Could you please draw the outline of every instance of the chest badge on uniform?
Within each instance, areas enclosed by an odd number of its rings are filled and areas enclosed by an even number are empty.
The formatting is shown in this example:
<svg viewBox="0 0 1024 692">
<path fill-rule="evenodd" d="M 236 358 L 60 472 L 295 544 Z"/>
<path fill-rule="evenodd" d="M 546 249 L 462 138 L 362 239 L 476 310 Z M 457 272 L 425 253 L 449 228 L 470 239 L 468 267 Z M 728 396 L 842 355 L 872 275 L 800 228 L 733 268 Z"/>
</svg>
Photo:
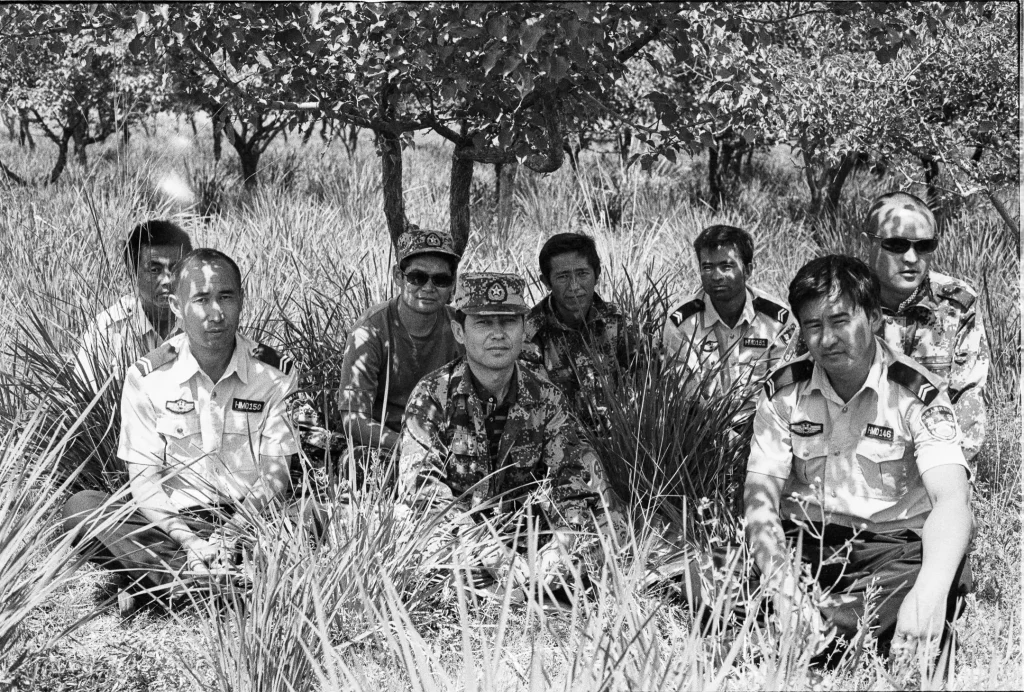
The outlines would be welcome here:
<svg viewBox="0 0 1024 692">
<path fill-rule="evenodd" d="M 818 435 L 823 432 L 823 424 L 806 421 L 800 421 L 790 424 L 790 431 L 795 434 L 802 437 L 808 437 Z"/>
<path fill-rule="evenodd" d="M 266 402 L 261 401 L 233 398 L 232 409 L 233 411 L 249 413 L 259 413 L 263 411 Z"/>
<path fill-rule="evenodd" d="M 742 342 L 742 347 L 759 348 L 768 348 L 768 338 L 744 338 Z"/>
<path fill-rule="evenodd" d="M 184 414 L 189 413 L 195 410 L 195 405 L 194 401 L 182 399 L 171 401 L 167 401 L 165 404 L 166 409 L 171 412 L 177 414 Z"/>
<path fill-rule="evenodd" d="M 894 431 L 892 428 L 868 423 L 865 432 L 866 437 L 877 439 L 889 442 L 894 441 Z"/>
<path fill-rule="evenodd" d="M 957 424 L 953 410 L 945 406 L 935 406 L 925 411 L 921 419 L 925 427 L 937 440 L 948 441 L 954 440 L 957 435 Z"/>
</svg>

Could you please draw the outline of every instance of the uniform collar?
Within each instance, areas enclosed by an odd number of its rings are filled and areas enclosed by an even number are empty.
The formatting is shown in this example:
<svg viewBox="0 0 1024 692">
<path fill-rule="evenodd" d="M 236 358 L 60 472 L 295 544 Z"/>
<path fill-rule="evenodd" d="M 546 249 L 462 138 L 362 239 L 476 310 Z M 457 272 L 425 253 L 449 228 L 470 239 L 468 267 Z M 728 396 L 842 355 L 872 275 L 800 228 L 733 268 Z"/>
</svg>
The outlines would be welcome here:
<svg viewBox="0 0 1024 692">
<path fill-rule="evenodd" d="M 705 329 L 710 329 L 720 322 L 725 328 L 729 329 L 715 308 L 710 298 L 703 289 L 698 294 L 704 304 L 705 308 L 703 312 L 703 325 Z M 749 287 L 745 289 L 745 302 L 736 326 L 738 326 L 744 323 L 752 324 L 756 317 L 756 312 L 753 306 L 753 293 Z"/>
<path fill-rule="evenodd" d="M 200 371 L 200 366 L 191 351 L 187 334 L 182 333 L 169 340 L 174 345 L 178 352 L 178 356 L 172 368 L 174 379 L 179 384 L 187 382 Z M 221 379 L 225 379 L 232 374 L 236 374 L 243 384 L 249 381 L 249 356 L 253 347 L 253 343 L 241 334 L 236 334 L 235 350 Z"/>
<path fill-rule="evenodd" d="M 881 395 L 887 378 L 887 365 L 889 360 L 884 342 L 875 336 L 875 354 L 866 379 L 860 390 L 851 397 L 851 402 L 858 397 L 866 390 L 873 390 L 876 394 Z M 841 397 L 836 393 L 829 380 L 825 369 L 815 362 L 807 392 L 819 391 L 825 398 L 830 399 L 839 404 L 844 405 L 850 402 L 843 402 Z"/>
<path fill-rule="evenodd" d="M 931 280 L 931 272 L 929 272 L 922 283 L 915 292 L 915 293 L 902 303 L 896 311 L 883 307 L 883 313 L 890 315 L 903 315 L 916 310 L 924 310 L 928 312 L 934 312 L 938 306 L 938 302 L 934 294 L 933 286 Z"/>
<path fill-rule="evenodd" d="M 506 397 L 506 401 L 511 401 L 512 405 L 528 408 L 534 404 L 536 397 L 528 385 L 518 361 L 514 365 L 514 372 L 513 376 L 514 382 L 510 383 L 509 391 Z M 454 395 L 462 395 L 483 401 L 478 392 L 475 378 L 472 374 L 467 360 L 464 356 L 453 374 L 453 378 L 458 377 L 459 381 L 454 391 Z M 514 399 L 509 398 L 514 395 Z"/>
</svg>

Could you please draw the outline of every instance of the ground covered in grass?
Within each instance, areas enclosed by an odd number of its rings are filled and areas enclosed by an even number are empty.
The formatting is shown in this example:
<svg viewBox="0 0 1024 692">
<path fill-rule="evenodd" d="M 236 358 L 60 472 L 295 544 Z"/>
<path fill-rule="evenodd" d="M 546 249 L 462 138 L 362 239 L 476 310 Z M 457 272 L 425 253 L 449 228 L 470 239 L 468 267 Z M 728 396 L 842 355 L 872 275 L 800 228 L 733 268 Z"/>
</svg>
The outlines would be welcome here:
<svg viewBox="0 0 1024 692">
<path fill-rule="evenodd" d="M 794 641 L 757 625 L 720 637 L 700 637 L 683 607 L 667 594 L 645 591 L 637 564 L 624 560 L 611 566 L 587 602 L 570 611 L 471 604 L 452 591 L 438 595 L 408 572 L 417 530 L 395 518 L 383 497 L 362 498 L 332 527 L 326 549 L 314 553 L 266 532 L 270 563 L 250 601 L 187 609 L 171 616 L 144 609 L 128 620 L 119 620 L 110 577 L 87 566 L 72 573 L 65 559 L 70 553 L 53 529 L 52 508 L 33 514 L 30 507 L 54 491 L 46 473 L 19 477 L 16 464 L 56 464 L 60 451 L 30 446 L 33 433 L 65 431 L 77 421 L 85 406 L 55 389 L 33 393 L 18 385 L 30 363 L 16 345 L 28 342 L 52 359 L 70 353 L 85 322 L 130 286 L 118 259 L 124 233 L 144 217 L 174 216 L 200 244 L 221 248 L 237 259 L 247 277 L 246 328 L 299 357 L 310 393 L 332 391 L 348 324 L 367 306 L 387 296 L 391 256 L 381 206 L 377 160 L 367 139 L 350 159 L 339 144 L 279 142 L 265 156 L 260 192 L 242 192 L 234 162 L 213 163 L 207 140 L 164 118 L 152 137 L 135 136 L 129 149 L 94 146 L 89 169 L 71 169 L 59 186 L 4 190 L 0 199 L 0 274 L 10 279 L 0 302 L 0 410 L 5 442 L 0 448 L 11 518 L 0 530 L 0 685 L 34 690 L 537 689 L 807 688 L 834 689 L 918 686 L 923 681 L 895 679 L 870 655 L 843 672 L 808 671 Z M 666 307 L 698 283 L 690 243 L 710 223 L 732 223 L 750 229 L 757 241 L 755 284 L 781 296 L 796 266 L 825 251 L 854 251 L 857 224 L 872 196 L 901 182 L 857 173 L 835 222 L 808 217 L 801 173 L 781 148 L 755 157 L 752 170 L 731 182 L 731 197 L 719 212 L 703 202 L 704 162 L 659 163 L 650 174 L 620 169 L 616 157 L 584 153 L 579 173 L 566 169 L 549 176 L 520 175 L 516 195 L 517 216 L 505 230 L 494 219 L 493 171 L 478 166 L 473 189 L 473 232 L 462 269 L 518 271 L 530 277 L 534 299 L 541 297 L 535 256 L 546 235 L 571 229 L 596 236 L 606 266 L 597 290 L 629 307 L 653 334 Z M 977 529 L 972 558 L 976 588 L 958 628 L 961 643 L 949 688 L 1021 688 L 1021 476 L 1019 263 L 1017 245 L 985 203 L 972 201 L 951 208 L 935 269 L 965 278 L 978 288 L 993 357 L 989 388 L 990 434 L 974 470 Z M 450 150 L 428 137 L 406 152 L 407 204 L 411 220 L 424 227 L 446 227 Z M 25 178 L 47 171 L 51 153 L 44 146 L 32 154 L 0 141 L 0 157 Z M 25 415 L 46 397 L 63 402 L 32 422 Z M 649 425 L 616 433 L 649 443 Z M 108 446 L 110 430 L 100 424 L 85 432 Z M 675 440 L 659 458 L 671 457 L 688 440 Z M 709 484 L 698 497 L 725 492 Z M 699 464 L 692 454 L 671 463 Z"/>
</svg>

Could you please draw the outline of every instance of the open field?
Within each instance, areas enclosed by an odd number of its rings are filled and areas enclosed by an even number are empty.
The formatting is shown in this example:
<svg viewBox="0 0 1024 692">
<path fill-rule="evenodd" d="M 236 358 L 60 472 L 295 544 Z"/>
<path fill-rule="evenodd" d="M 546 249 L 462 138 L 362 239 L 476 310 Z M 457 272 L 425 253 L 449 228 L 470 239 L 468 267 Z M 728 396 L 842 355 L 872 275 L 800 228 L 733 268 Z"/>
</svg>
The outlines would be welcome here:
<svg viewBox="0 0 1024 692">
<path fill-rule="evenodd" d="M 466 604 L 459 589 L 436 595 L 408 572 L 417 529 L 397 521 L 383 497 L 371 495 L 347 505 L 319 553 L 266 527 L 267 554 L 281 569 L 264 571 L 249 602 L 189 610 L 174 618 L 145 611 L 127 622 L 119 622 L 109 578 L 88 566 L 72 574 L 44 501 L 55 493 L 42 472 L 1 481 L 0 506 L 10 498 L 32 499 L 39 512 L 20 504 L 8 516 L 29 519 L 0 526 L 0 685 L 33 690 L 523 689 L 885 688 L 922 685 L 921 680 L 893 680 L 871 656 L 841 673 L 807 672 L 789 639 L 753 624 L 745 637 L 703 638 L 690 628 L 689 615 L 667 595 L 643 591 L 638 566 L 628 559 L 611 565 L 591 599 L 572 613 Z M 137 133 L 127 151 L 110 144 L 92 148 L 90 170 L 72 169 L 56 188 L 0 188 L 0 273 L 8 282 L 0 301 L 0 372 L 25 368 L 11 353 L 29 317 L 46 329 L 56 351 L 70 353 L 85 322 L 130 286 L 118 253 L 129 227 L 152 216 L 174 216 L 198 244 L 220 248 L 236 258 L 246 276 L 247 303 L 243 321 L 274 345 L 288 346 L 313 375 L 305 383 L 311 390 L 331 388 L 349 322 L 367 306 L 387 296 L 391 252 L 381 207 L 378 164 L 368 138 L 350 160 L 339 144 L 278 142 L 266 153 L 260 192 L 242 193 L 232 153 L 217 167 L 210 156 L 208 136 L 196 142 L 187 126 L 164 118 L 152 139 Z M 577 230 L 597 236 L 605 267 L 597 291 L 630 306 L 668 305 L 698 283 L 689 242 L 708 223 L 732 223 L 750 229 L 757 242 L 755 285 L 782 296 L 795 268 L 819 253 L 853 248 L 853 230 L 873 195 L 900 183 L 860 173 L 850 185 L 836 226 L 816 229 L 805 216 L 806 190 L 784 150 L 761 154 L 720 213 L 702 203 L 704 162 L 658 163 L 651 174 L 620 170 L 616 157 L 585 153 L 579 175 L 567 167 L 549 176 L 521 174 L 516 195 L 517 218 L 502 232 L 493 219 L 493 170 L 479 166 L 474 184 L 473 229 L 462 269 L 520 271 L 532 278 L 533 298 L 541 297 L 535 258 L 544 237 L 556 231 Z M 1020 270 L 1016 243 L 986 203 L 964 205 L 950 220 L 934 268 L 970 281 L 979 291 L 993 358 L 989 387 L 991 431 L 975 466 L 977 534 L 973 554 L 976 588 L 959 628 L 961 645 L 949 688 L 1021 688 L 1021 563 Z M 423 227 L 446 227 L 449 148 L 427 137 L 405 154 L 406 202 L 410 219 Z M 49 424 L 64 431 L 77 411 L 54 411 L 10 429 L 19 407 L 35 403 L 5 381 L 0 381 L 4 471 L 53 462 L 58 452 L 28 454 L 19 441 Z M 51 154 L 44 144 L 33 156 L 0 140 L 0 157 L 25 178 L 46 172 Z M 194 214 L 199 206 L 217 211 L 204 218 Z"/>
</svg>

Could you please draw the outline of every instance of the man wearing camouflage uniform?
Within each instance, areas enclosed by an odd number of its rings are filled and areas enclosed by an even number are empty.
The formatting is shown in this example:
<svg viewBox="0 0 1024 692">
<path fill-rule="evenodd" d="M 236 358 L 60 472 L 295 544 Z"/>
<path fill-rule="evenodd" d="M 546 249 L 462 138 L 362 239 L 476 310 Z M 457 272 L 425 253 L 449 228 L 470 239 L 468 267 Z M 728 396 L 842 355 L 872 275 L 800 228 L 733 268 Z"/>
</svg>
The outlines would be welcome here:
<svg viewBox="0 0 1024 692">
<path fill-rule="evenodd" d="M 446 555 L 440 563 L 451 565 L 446 549 L 456 552 L 454 559 L 501 590 L 509 577 L 513 587 L 525 587 L 529 573 L 542 575 L 542 582 L 551 585 L 596 539 L 593 517 L 597 495 L 588 483 L 597 457 L 575 432 L 559 389 L 516 362 L 523 344 L 525 307 L 524 280 L 513 274 L 473 273 L 460 276 L 453 304 L 456 314 L 453 331 L 466 354 L 421 379 L 410 397 L 402 439 L 400 463 L 400 505 L 439 520 L 431 550 Z M 540 533 L 539 565 L 526 563 L 524 520 Z"/>
<path fill-rule="evenodd" d="M 880 334 L 893 349 L 913 358 L 938 378 L 951 401 L 963 432 L 963 449 L 968 460 L 977 454 L 984 440 L 986 417 L 983 395 L 989 369 L 989 352 L 983 322 L 977 310 L 975 291 L 966 282 L 929 270 L 938 243 L 935 218 L 924 202 L 910 193 L 896 192 L 880 196 L 869 210 L 861 238 L 867 248 L 867 262 L 880 279 L 884 320 Z"/>
<path fill-rule="evenodd" d="M 633 362 L 638 339 L 634 327 L 617 305 L 603 300 L 594 290 L 601 273 L 600 261 L 593 238 L 578 233 L 562 233 L 548 238 L 540 252 L 539 259 L 541 280 L 550 293 L 531 310 L 526 322 L 526 343 L 522 355 L 524 361 L 542 366 L 553 383 L 561 389 L 569 406 L 585 421 L 594 420 L 602 405 L 602 383 L 615 376 L 616 368 L 628 368 Z"/>
</svg>

